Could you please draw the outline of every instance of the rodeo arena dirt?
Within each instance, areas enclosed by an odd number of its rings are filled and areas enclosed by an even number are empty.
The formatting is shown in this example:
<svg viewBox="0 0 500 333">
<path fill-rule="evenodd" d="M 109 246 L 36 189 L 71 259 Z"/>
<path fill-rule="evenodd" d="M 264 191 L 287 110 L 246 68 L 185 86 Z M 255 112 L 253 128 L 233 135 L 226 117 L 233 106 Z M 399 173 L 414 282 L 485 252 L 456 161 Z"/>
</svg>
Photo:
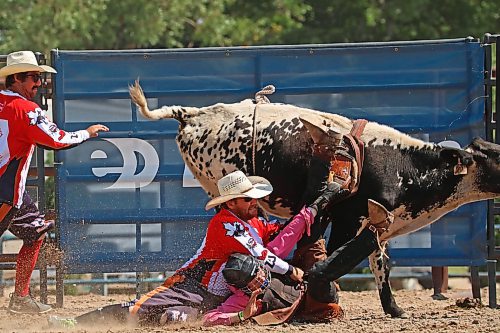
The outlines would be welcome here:
<svg viewBox="0 0 500 333">
<path fill-rule="evenodd" d="M 135 298 L 135 286 L 131 284 L 111 284 L 108 289 L 109 293 L 105 296 L 94 293 L 88 293 L 89 285 L 74 286 L 73 295 L 64 295 L 64 308 L 56 308 L 55 286 L 49 286 L 48 304 L 53 305 L 53 310 L 45 314 L 35 315 L 12 314 L 8 312 L 9 299 L 8 295 L 13 291 L 13 287 L 4 287 L 0 296 L 0 333 L 54 332 L 101 332 L 110 333 L 121 332 L 125 333 L 146 332 L 299 332 L 305 331 L 318 333 L 335 332 L 433 332 L 498 332 L 500 325 L 500 309 L 491 309 L 487 303 L 489 298 L 487 286 L 481 289 L 481 300 L 472 298 L 471 281 L 466 277 L 449 277 L 448 290 L 444 293 L 448 300 L 433 300 L 431 296 L 433 291 L 422 286 L 429 286 L 429 280 L 413 278 L 393 279 L 395 301 L 406 311 L 408 318 L 394 318 L 384 314 L 373 281 L 367 280 L 340 281 L 341 288 L 357 289 L 364 288 L 372 290 L 356 291 L 340 291 L 340 303 L 345 313 L 344 318 L 325 323 L 307 323 L 294 321 L 274 326 L 260 326 L 250 320 L 241 325 L 205 327 L 199 322 L 176 324 L 160 327 L 155 326 L 143 327 L 114 324 L 69 328 L 54 328 L 49 326 L 48 321 L 49 316 L 68 318 L 75 317 L 87 312 L 104 306 L 128 301 Z M 63 254 L 49 244 L 42 254 L 50 266 L 54 266 Z M 14 278 L 14 271 L 4 271 L 2 283 Z M 156 287 L 156 283 L 151 283 L 143 288 L 149 290 Z M 33 286 L 33 292 L 38 296 L 38 286 Z M 39 282 L 38 276 L 33 276 L 32 282 Z M 500 300 L 497 293 L 497 305 Z M 496 290 L 500 287 L 497 281 Z"/>
<path fill-rule="evenodd" d="M 449 300 L 437 301 L 431 299 L 432 290 L 401 290 L 394 292 L 397 303 L 406 310 L 409 315 L 408 319 L 395 319 L 383 314 L 377 292 L 373 290 L 357 292 L 341 291 L 340 296 L 340 303 L 345 310 L 346 315 L 344 319 L 325 323 L 307 323 L 293 322 L 275 326 L 259 326 L 250 322 L 243 325 L 227 326 L 204 327 L 199 323 L 179 324 L 162 327 L 144 327 L 108 326 L 67 329 L 56 329 L 48 327 L 47 320 L 48 315 L 54 315 L 70 317 L 78 315 L 99 307 L 133 299 L 135 294 L 115 294 L 108 296 L 103 296 L 92 294 L 77 296 L 65 296 L 63 309 L 55 309 L 48 314 L 40 315 L 12 315 L 7 312 L 8 299 L 5 295 L 0 300 L 0 332 L 62 332 L 66 331 L 83 332 L 239 332 L 319 332 L 437 332 L 498 332 L 500 327 L 500 311 L 472 301 L 470 288 L 467 287 L 468 282 L 463 279 L 450 279 L 451 288 L 447 294 Z M 488 297 L 487 288 L 482 288 L 481 293 L 483 303 L 487 303 Z M 55 303 L 55 297 L 49 295 L 49 303 Z"/>
</svg>

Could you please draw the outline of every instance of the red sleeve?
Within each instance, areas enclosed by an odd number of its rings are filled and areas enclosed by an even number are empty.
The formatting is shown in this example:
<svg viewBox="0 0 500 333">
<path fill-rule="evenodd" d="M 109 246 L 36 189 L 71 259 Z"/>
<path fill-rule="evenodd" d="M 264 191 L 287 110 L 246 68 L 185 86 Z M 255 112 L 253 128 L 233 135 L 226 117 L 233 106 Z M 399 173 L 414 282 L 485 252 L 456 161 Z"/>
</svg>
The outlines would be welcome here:
<svg viewBox="0 0 500 333">
<path fill-rule="evenodd" d="M 33 143 L 56 149 L 65 148 L 82 142 L 88 139 L 90 135 L 86 130 L 81 130 L 74 132 L 67 132 L 58 128 L 56 124 L 55 124 L 46 117 L 45 111 L 41 109 L 38 105 L 30 101 L 18 99 L 14 102 L 16 110 L 21 118 L 20 120 L 24 129 L 25 137 Z"/>
</svg>

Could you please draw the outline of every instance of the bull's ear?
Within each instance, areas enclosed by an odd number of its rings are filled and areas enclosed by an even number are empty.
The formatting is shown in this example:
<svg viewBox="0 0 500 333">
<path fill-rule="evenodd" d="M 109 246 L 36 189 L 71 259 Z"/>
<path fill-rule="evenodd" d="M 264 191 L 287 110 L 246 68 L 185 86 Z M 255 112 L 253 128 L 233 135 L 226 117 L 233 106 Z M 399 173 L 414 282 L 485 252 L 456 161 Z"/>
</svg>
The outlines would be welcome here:
<svg viewBox="0 0 500 333">
<path fill-rule="evenodd" d="M 327 128 L 324 126 L 319 126 L 314 124 L 302 117 L 299 117 L 300 120 L 304 125 L 308 131 L 312 138 L 314 143 L 318 145 L 331 143 L 331 141 L 338 142 L 342 139 L 342 134 L 334 130 Z"/>
</svg>

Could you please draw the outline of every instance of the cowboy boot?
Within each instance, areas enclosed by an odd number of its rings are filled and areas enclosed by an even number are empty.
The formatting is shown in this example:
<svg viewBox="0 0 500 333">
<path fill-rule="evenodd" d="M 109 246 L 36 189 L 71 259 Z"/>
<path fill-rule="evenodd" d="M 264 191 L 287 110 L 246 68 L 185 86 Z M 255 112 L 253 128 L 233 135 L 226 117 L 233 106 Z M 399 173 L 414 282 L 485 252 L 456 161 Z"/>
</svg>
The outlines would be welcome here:
<svg viewBox="0 0 500 333">
<path fill-rule="evenodd" d="M 316 262 L 324 260 L 327 258 L 327 254 L 325 242 L 325 239 L 322 238 L 317 241 L 312 243 L 302 245 L 298 245 L 296 251 L 295 249 L 291 263 L 295 267 L 299 267 L 305 272 L 311 268 Z"/>
<path fill-rule="evenodd" d="M 346 198 L 350 193 L 350 191 L 346 189 L 341 189 L 340 183 L 332 182 L 327 185 L 327 187 L 319 196 L 309 207 L 313 209 L 317 212 L 316 216 L 321 216 L 323 213 L 326 207 L 330 205 L 340 201 Z"/>
<path fill-rule="evenodd" d="M 305 300 L 296 316 L 300 320 L 311 322 L 325 322 L 330 321 L 334 319 L 340 319 L 344 317 L 344 311 L 338 304 L 334 303 L 326 303 L 318 302 L 313 298 L 306 292 Z"/>
</svg>

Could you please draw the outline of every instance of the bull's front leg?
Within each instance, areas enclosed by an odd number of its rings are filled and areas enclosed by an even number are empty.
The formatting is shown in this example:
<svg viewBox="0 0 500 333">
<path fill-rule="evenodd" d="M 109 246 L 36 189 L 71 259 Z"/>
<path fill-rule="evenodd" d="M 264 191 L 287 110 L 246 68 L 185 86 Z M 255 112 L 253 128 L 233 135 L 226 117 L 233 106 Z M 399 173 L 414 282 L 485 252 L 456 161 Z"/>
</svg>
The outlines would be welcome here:
<svg viewBox="0 0 500 333">
<path fill-rule="evenodd" d="M 390 269 L 388 265 L 387 257 L 383 256 L 381 251 L 382 250 L 378 249 L 369 256 L 369 262 L 370 268 L 375 277 L 376 282 L 382 306 L 385 313 L 389 314 L 393 317 L 408 318 L 408 314 L 401 308 L 397 305 L 392 293 L 389 280 Z"/>
</svg>

